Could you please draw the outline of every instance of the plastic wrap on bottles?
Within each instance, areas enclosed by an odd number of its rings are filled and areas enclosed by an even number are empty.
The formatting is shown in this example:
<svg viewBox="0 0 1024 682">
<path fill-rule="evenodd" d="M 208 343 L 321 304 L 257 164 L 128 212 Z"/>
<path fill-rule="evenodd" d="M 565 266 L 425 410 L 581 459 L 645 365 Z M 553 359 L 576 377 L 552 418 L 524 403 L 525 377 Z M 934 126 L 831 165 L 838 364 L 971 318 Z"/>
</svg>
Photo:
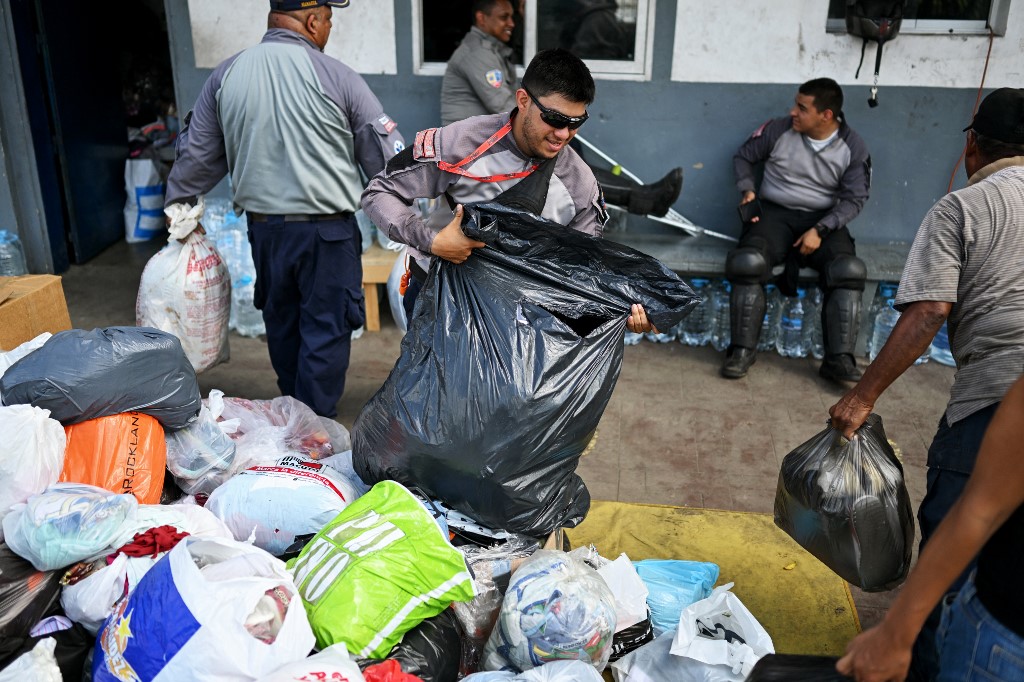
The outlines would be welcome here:
<svg viewBox="0 0 1024 682">
<path fill-rule="evenodd" d="M 219 254 L 205 235 L 197 231 L 190 232 L 184 242 L 177 240 L 173 231 L 167 245 L 147 262 L 141 277 L 136 305 L 136 326 L 160 329 L 178 337 L 189 360 L 197 372 L 202 372 L 229 358 L 228 329 L 231 301 L 231 286 L 230 275 Z"/>
<path fill-rule="evenodd" d="M 342 476 L 323 463 L 297 456 L 287 456 L 270 465 L 251 467 L 237 474 L 213 491 L 204 507 L 225 523 L 236 540 L 245 541 L 251 536 L 255 545 L 276 556 L 280 555 L 300 536 L 318 532 L 359 495 Z"/>
<path fill-rule="evenodd" d="M 516 570 L 504 598 L 497 622 L 485 648 L 483 666 L 485 670 L 528 670 L 557 660 L 574 659 L 586 662 L 599 672 L 603 670 L 610 657 L 616 618 L 614 597 L 603 579 L 581 559 L 574 555 L 552 550 L 539 550 Z"/>
<path fill-rule="evenodd" d="M 851 678 L 837 672 L 835 666 L 839 658 L 828 656 L 792 655 L 782 654 L 768 654 L 761 658 L 750 673 L 745 682 L 848 682 Z"/>
<path fill-rule="evenodd" d="M 515 534 L 506 542 L 486 548 L 473 545 L 459 546 L 473 575 L 473 584 L 476 595 L 470 602 L 454 603 L 452 607 L 462 626 L 465 636 L 461 669 L 465 675 L 477 670 L 486 643 L 494 627 L 512 572 L 516 566 L 536 551 L 539 545 L 535 540 Z"/>
<path fill-rule="evenodd" d="M 589 510 L 589 493 L 575 469 L 598 424 L 614 388 L 622 364 L 625 323 L 632 303 L 641 303 L 658 329 L 672 329 L 698 300 L 679 277 L 654 259 L 617 243 L 596 238 L 495 204 L 468 207 L 464 233 L 487 244 L 459 266 L 437 258 L 430 271 L 402 344 L 402 354 L 384 385 L 362 410 L 352 430 L 355 469 L 368 484 L 390 478 L 413 485 L 489 527 L 536 536 L 579 523 Z"/>
<path fill-rule="evenodd" d="M 829 427 L 795 449 L 784 458 L 780 472 L 775 503 L 774 522 L 801 545 L 844 579 L 866 591 L 890 590 L 903 581 L 909 569 L 915 528 L 912 509 L 901 465 L 887 439 L 879 415 L 871 414 L 848 442 L 838 430 Z"/>
<path fill-rule="evenodd" d="M 13 505 L 24 502 L 57 481 L 64 464 L 66 437 L 60 423 L 50 418 L 47 410 L 27 405 L 16 405 L 9 407 L 0 406 L 0 523 Z M 5 537 L 0 526 L 0 542 Z"/>
<path fill-rule="evenodd" d="M 6 545 L 0 542 L 0 653 L 4 654 L 0 659 L 6 658 L 8 644 L 27 638 L 32 628 L 51 608 L 59 598 L 61 589 L 59 573 L 52 571 L 40 571 Z"/>
<path fill-rule="evenodd" d="M 647 599 L 650 608 L 653 633 L 656 638 L 668 630 L 674 630 L 678 626 L 680 614 L 688 605 L 709 597 L 721 571 L 715 563 L 678 560 L 665 560 L 649 559 L 633 563 L 649 591 Z"/>
<path fill-rule="evenodd" d="M 155 504 L 160 502 L 166 468 L 166 443 L 163 429 L 155 418 L 138 412 L 131 412 L 94 419 L 65 427 L 67 438 L 64 466 L 59 481 L 64 482 L 84 483 L 97 486 L 116 493 L 132 494 L 143 504 Z"/>
<path fill-rule="evenodd" d="M 201 405 L 201 397 L 195 372 L 176 337 L 156 329 L 131 327 L 109 327 L 90 330 L 71 330 L 55 334 L 42 347 L 18 361 L 0 377 L 0 396 L 4 405 L 29 404 L 49 410 L 51 417 L 66 425 L 104 416 L 135 411 L 153 416 L 168 430 L 181 429 L 196 419 Z"/>
<path fill-rule="evenodd" d="M 64 568 L 80 561 L 96 558 L 115 548 L 111 545 L 122 525 L 136 514 L 138 503 L 132 495 L 118 495 L 97 487 L 83 484 L 57 483 L 49 487 L 42 493 L 32 496 L 26 503 L 16 505 L 3 520 L 5 540 L 11 549 L 20 556 L 28 560 L 39 570 L 44 571 Z"/>
<path fill-rule="evenodd" d="M 232 475 L 236 451 L 235 442 L 218 426 L 217 415 L 204 405 L 197 420 L 184 429 L 166 433 L 167 466 L 181 490 L 190 495 L 209 494 Z M 211 396 L 216 393 L 222 396 L 222 392 L 213 390 Z"/>
</svg>

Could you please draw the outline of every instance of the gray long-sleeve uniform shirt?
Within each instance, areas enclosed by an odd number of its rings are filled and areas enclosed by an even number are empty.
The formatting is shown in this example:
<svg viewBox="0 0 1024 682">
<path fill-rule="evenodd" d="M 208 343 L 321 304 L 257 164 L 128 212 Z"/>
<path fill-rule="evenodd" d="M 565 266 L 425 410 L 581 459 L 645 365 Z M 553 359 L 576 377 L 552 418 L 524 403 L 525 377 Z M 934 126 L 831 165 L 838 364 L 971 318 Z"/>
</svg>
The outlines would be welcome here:
<svg viewBox="0 0 1024 682">
<path fill-rule="evenodd" d="M 404 141 L 395 124 L 359 74 L 336 59 L 327 56 L 302 35 L 283 29 L 268 29 L 261 42 L 220 63 L 209 77 L 176 143 L 176 159 L 168 179 L 165 205 L 194 200 L 194 196 L 207 193 L 229 172 L 235 193 L 234 204 L 248 211 L 272 214 L 327 214 L 357 211 L 363 186 L 359 166 L 368 179 L 383 169 L 389 159 L 404 148 Z"/>
<path fill-rule="evenodd" d="M 828 232 L 846 225 L 858 215 L 869 195 L 871 163 L 866 144 L 845 122 L 841 122 L 838 134 L 823 150 L 816 151 L 804 135 L 793 130 L 791 117 L 781 117 L 770 121 L 758 128 L 739 149 L 733 158 L 737 189 L 742 192 L 755 191 L 754 165 L 764 160 L 764 173 L 759 193 L 760 197 L 791 209 L 809 211 L 832 209 L 821 219 L 819 225 Z"/>
<path fill-rule="evenodd" d="M 427 224 L 411 208 L 415 199 L 439 197 L 447 191 L 458 204 L 491 200 L 521 180 L 512 179 L 495 182 L 481 182 L 439 169 L 437 163 L 442 160 L 455 165 L 476 150 L 478 146 L 509 121 L 509 114 L 496 114 L 470 118 L 442 128 L 432 128 L 418 133 L 413 147 L 391 160 L 384 171 L 371 180 L 362 196 L 362 205 L 368 217 L 393 240 L 409 245 L 414 258 L 423 263 L 429 259 L 430 247 L 436 232 L 450 222 L 452 215 L 446 206 Z M 541 217 L 600 238 L 608 218 L 602 194 L 592 171 L 573 149 L 564 146 L 555 160 Z M 521 172 L 540 162 L 525 155 L 516 145 L 513 135 L 509 133 L 473 162 L 462 168 L 477 177 Z"/>
<path fill-rule="evenodd" d="M 444 125 L 473 116 L 507 112 L 514 108 L 517 77 L 512 48 L 494 37 L 473 26 L 447 63 L 441 90 L 441 118 Z"/>
</svg>

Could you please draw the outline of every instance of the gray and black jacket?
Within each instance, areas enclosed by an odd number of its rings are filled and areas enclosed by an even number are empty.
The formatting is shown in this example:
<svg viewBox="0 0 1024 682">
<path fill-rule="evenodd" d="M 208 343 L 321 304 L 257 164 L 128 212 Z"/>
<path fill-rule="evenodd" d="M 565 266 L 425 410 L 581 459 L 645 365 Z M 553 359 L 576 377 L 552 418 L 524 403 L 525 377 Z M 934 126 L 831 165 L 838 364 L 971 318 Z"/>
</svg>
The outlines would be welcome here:
<svg viewBox="0 0 1024 682">
<path fill-rule="evenodd" d="M 448 61 L 441 88 L 441 117 L 444 125 L 478 115 L 509 112 L 514 106 L 517 78 L 512 47 L 473 26 Z"/>
</svg>

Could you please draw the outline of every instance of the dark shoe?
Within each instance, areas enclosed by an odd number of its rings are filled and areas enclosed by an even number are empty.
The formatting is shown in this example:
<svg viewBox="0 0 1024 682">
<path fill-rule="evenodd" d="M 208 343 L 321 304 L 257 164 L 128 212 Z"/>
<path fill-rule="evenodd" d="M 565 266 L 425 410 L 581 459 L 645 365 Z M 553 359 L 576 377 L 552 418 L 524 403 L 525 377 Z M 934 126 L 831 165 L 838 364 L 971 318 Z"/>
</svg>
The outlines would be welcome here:
<svg viewBox="0 0 1024 682">
<path fill-rule="evenodd" d="M 728 351 L 726 359 L 720 370 L 720 374 L 725 378 L 736 379 L 746 376 L 749 369 L 756 361 L 756 350 L 740 347 L 734 347 Z"/>
<path fill-rule="evenodd" d="M 819 375 L 823 378 L 838 382 L 857 382 L 862 378 L 862 373 L 858 368 L 852 355 L 846 354 L 841 354 L 832 356 L 826 356 L 819 370 Z"/>
<path fill-rule="evenodd" d="M 630 213 L 645 215 L 664 216 L 679 197 L 683 182 L 683 170 L 677 167 L 656 183 L 634 187 L 630 191 L 628 209 Z"/>
</svg>

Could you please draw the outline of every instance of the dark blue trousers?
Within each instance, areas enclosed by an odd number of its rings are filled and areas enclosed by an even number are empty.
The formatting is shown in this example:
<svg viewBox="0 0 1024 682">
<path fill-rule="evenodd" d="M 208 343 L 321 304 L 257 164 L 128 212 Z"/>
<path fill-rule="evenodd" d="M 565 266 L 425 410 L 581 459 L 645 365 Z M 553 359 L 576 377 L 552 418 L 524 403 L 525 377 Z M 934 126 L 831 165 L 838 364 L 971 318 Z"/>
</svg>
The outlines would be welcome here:
<svg viewBox="0 0 1024 682">
<path fill-rule="evenodd" d="M 365 310 L 362 290 L 361 237 L 354 216 L 319 222 L 286 222 L 283 216 L 271 216 L 267 221 L 249 223 L 249 233 L 257 274 L 254 303 L 263 313 L 271 362 L 282 394 L 294 397 L 312 408 L 318 415 L 333 418 L 337 415 L 337 404 L 343 392 L 350 353 L 350 333 L 365 323 Z"/>
</svg>

